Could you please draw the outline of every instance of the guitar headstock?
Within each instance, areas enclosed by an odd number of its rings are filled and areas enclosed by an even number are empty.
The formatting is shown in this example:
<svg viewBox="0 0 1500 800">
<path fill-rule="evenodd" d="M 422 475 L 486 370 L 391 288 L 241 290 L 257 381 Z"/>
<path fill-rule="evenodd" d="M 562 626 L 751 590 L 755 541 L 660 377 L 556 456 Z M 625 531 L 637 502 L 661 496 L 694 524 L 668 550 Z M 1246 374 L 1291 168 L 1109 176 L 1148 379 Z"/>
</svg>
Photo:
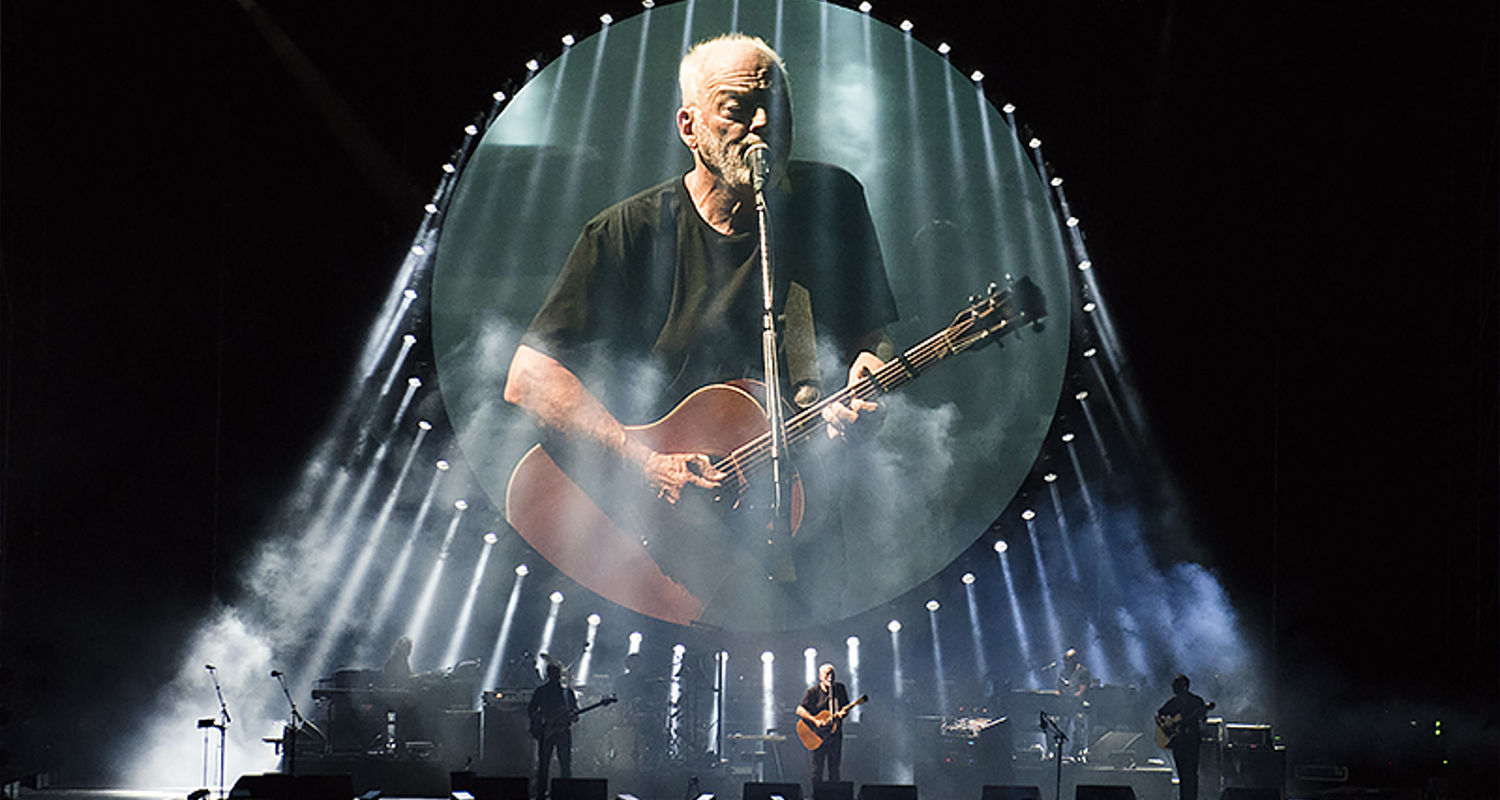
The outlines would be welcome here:
<svg viewBox="0 0 1500 800">
<path fill-rule="evenodd" d="M 1028 324 L 1038 324 L 1046 317 L 1045 298 L 1039 287 L 1028 276 L 1002 288 L 991 282 L 985 295 L 969 298 L 969 306 L 958 314 L 949 328 L 956 350 L 980 346 L 996 340 Z"/>
</svg>

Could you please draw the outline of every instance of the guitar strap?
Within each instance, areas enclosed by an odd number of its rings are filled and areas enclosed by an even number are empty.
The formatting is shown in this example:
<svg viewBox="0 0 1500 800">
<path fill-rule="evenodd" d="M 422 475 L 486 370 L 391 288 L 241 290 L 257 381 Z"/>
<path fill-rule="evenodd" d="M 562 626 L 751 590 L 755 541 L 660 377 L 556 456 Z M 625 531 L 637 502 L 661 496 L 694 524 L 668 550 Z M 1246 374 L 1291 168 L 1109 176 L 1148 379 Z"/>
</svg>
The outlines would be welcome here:
<svg viewBox="0 0 1500 800">
<path fill-rule="evenodd" d="M 816 340 L 811 305 L 810 294 L 806 288 L 793 280 L 789 285 L 782 311 L 783 327 L 782 342 L 788 379 L 793 401 L 799 409 L 805 409 L 816 403 L 821 397 L 820 376 L 817 363 Z"/>
</svg>

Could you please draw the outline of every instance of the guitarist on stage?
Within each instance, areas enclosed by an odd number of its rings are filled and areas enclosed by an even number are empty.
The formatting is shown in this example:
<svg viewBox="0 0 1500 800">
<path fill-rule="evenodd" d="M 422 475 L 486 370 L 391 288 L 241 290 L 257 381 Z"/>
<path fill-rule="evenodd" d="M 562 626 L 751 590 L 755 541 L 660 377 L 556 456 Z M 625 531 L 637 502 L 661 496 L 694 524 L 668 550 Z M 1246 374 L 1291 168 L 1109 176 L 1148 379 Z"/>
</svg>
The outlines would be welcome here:
<svg viewBox="0 0 1500 800">
<path fill-rule="evenodd" d="M 1189 691 L 1190 681 L 1187 676 L 1179 674 L 1173 679 L 1172 686 L 1174 694 L 1156 713 L 1155 718 L 1159 731 L 1170 737 L 1167 746 L 1171 749 L 1179 780 L 1179 800 L 1197 800 L 1199 779 L 1198 772 L 1201 742 L 1201 725 L 1210 707 L 1201 697 Z"/>
<path fill-rule="evenodd" d="M 546 681 L 535 690 L 528 707 L 532 734 L 538 743 L 538 756 L 536 797 L 541 800 L 547 796 L 549 779 L 550 763 L 554 750 L 558 759 L 560 776 L 565 779 L 572 777 L 571 726 L 579 714 L 575 691 L 564 683 L 562 665 L 549 661 L 546 667 Z"/>
<path fill-rule="evenodd" d="M 835 667 L 830 663 L 825 663 L 819 669 L 819 681 L 807 690 L 796 710 L 798 717 L 815 731 L 824 742 L 811 752 L 811 773 L 813 785 L 822 782 L 826 763 L 828 780 L 835 783 L 841 780 L 840 768 L 843 742 L 842 723 L 850 703 L 846 686 L 835 680 Z M 827 711 L 827 723 L 819 721 L 819 715 Z"/>
</svg>

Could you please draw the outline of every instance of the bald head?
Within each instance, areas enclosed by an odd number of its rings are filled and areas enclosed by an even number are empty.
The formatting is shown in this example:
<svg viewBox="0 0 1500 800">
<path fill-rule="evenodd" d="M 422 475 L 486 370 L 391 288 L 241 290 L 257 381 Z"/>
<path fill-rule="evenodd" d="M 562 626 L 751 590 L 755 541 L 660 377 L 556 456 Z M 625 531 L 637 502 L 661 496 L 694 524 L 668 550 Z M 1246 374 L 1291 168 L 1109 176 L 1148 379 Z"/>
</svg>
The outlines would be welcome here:
<svg viewBox="0 0 1500 800">
<path fill-rule="evenodd" d="M 739 33 L 730 33 L 702 41 L 692 47 L 680 62 L 678 79 L 682 106 L 700 106 L 706 99 L 703 95 L 705 81 L 715 72 L 744 62 L 747 58 L 763 71 L 767 79 L 773 79 L 785 92 L 785 65 L 779 55 L 761 38 Z"/>
</svg>

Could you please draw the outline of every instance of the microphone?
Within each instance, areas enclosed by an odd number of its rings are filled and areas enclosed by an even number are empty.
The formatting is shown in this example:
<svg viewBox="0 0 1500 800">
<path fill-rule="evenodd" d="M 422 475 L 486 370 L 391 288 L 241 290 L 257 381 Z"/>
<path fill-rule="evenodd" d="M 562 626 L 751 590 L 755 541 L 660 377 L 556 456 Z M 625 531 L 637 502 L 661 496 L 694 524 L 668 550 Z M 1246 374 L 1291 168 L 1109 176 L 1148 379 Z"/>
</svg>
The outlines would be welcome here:
<svg viewBox="0 0 1500 800">
<path fill-rule="evenodd" d="M 273 669 L 270 674 L 272 678 L 282 676 L 283 674 L 281 671 Z"/>
<path fill-rule="evenodd" d="M 205 664 L 205 669 L 211 671 L 212 671 L 216 669 L 214 665 L 210 664 Z"/>
<path fill-rule="evenodd" d="M 745 153 L 744 160 L 751 173 L 753 189 L 757 193 L 762 192 L 770 171 L 770 147 L 761 141 L 750 146 Z"/>
</svg>

